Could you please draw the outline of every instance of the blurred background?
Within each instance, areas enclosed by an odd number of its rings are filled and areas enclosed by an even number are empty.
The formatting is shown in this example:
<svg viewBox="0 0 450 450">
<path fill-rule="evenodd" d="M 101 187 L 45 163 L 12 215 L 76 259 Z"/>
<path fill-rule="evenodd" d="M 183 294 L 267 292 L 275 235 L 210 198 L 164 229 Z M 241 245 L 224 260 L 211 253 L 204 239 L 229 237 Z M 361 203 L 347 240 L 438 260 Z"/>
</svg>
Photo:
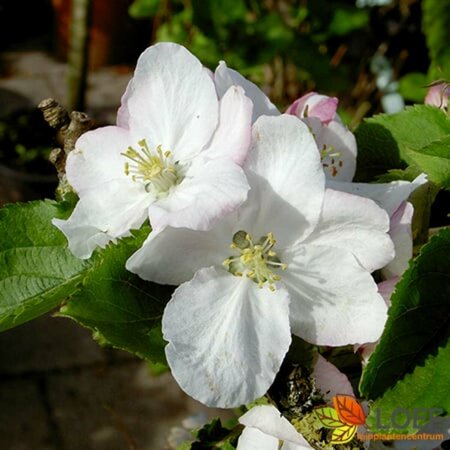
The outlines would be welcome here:
<svg viewBox="0 0 450 450">
<path fill-rule="evenodd" d="M 114 123 L 116 111 L 139 54 L 149 45 L 158 41 L 173 41 L 185 45 L 207 66 L 213 70 L 221 59 L 259 85 L 282 110 L 298 97 L 312 90 L 339 98 L 339 115 L 353 130 L 364 117 L 380 112 L 393 113 L 412 103 L 422 103 L 428 83 L 440 79 L 450 79 L 450 2 L 445 0 L 76 0 L 0 0 L 0 204 L 52 196 L 57 182 L 54 167 L 46 160 L 55 143 L 55 134 L 43 120 L 36 104 L 51 96 L 68 109 L 85 111 L 100 125 Z M 158 378 L 151 377 L 147 368 L 128 355 L 98 346 L 86 331 L 64 319 L 45 317 L 0 335 L 0 450 L 59 449 L 96 450 L 168 448 L 167 437 L 171 428 L 206 410 L 184 397 L 168 374 Z"/>
</svg>

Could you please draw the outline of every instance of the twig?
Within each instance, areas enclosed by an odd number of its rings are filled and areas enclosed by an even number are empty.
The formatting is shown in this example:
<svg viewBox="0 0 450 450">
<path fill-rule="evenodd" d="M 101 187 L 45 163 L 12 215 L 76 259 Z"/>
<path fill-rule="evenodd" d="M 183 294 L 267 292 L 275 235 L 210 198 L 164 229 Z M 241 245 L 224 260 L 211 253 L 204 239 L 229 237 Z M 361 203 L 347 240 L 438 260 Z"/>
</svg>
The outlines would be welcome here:
<svg viewBox="0 0 450 450">
<path fill-rule="evenodd" d="M 53 99 L 49 98 L 42 101 L 38 106 L 48 124 L 57 131 L 57 140 L 60 147 L 53 149 L 49 157 L 50 162 L 54 165 L 57 171 L 59 182 L 57 193 L 64 198 L 67 193 L 72 192 L 72 190 L 68 184 L 65 173 L 65 168 L 67 156 L 75 147 L 76 142 L 79 137 L 87 131 L 93 128 L 94 122 L 86 113 L 74 111 L 69 115 L 65 108 Z"/>
</svg>

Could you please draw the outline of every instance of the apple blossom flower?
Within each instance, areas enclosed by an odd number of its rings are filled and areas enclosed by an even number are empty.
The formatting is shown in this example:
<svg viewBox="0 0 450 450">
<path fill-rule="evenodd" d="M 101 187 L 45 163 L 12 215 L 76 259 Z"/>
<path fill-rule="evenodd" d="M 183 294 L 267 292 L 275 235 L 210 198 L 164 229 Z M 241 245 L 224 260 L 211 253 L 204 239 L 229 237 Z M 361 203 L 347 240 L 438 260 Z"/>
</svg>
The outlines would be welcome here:
<svg viewBox="0 0 450 450">
<path fill-rule="evenodd" d="M 163 314 L 163 334 L 167 341 L 166 356 L 175 379 L 188 394 L 209 406 L 230 407 L 250 402 L 264 394 L 272 382 L 290 345 L 291 332 L 314 344 L 336 346 L 376 340 L 381 335 L 386 316 L 386 307 L 369 272 L 387 264 L 394 256 L 392 243 L 387 233 L 389 224 L 387 214 L 371 200 L 325 188 L 325 179 L 316 145 L 305 124 L 288 114 L 277 117 L 260 117 L 253 127 L 253 145 L 244 167 L 251 187 L 248 199 L 238 210 L 223 219 L 208 232 L 168 227 L 160 233 L 152 233 L 144 244 L 127 262 L 127 268 L 145 279 L 164 284 L 182 284 L 176 289 Z"/>
<path fill-rule="evenodd" d="M 427 94 L 425 98 L 424 103 L 430 105 L 435 106 L 446 111 L 448 107 L 448 100 L 450 93 L 450 84 L 446 82 L 440 81 L 442 82 L 436 82 L 431 84 L 428 90 Z"/>
<path fill-rule="evenodd" d="M 284 418 L 274 405 L 260 405 L 253 408 L 239 418 L 239 422 L 245 427 L 238 441 L 237 450 L 290 450 L 313 449 L 313 448 L 285 417 Z"/>
<path fill-rule="evenodd" d="M 372 199 L 388 212 L 391 220 L 390 227 L 390 234 L 395 245 L 396 257 L 382 271 L 385 278 L 401 275 L 406 268 L 412 256 L 412 245 L 411 224 L 413 212 L 412 204 L 405 202 L 410 194 L 418 187 L 427 181 L 424 173 L 411 182 L 401 181 L 379 184 L 351 183 L 356 169 L 356 161 L 357 147 L 355 138 L 352 132 L 345 127 L 336 112 L 338 102 L 337 98 L 327 96 L 311 92 L 298 99 L 288 108 L 286 112 L 297 117 L 308 125 L 313 135 L 320 153 L 322 165 L 326 176 L 326 186 L 334 190 L 346 192 Z M 278 112 L 275 107 L 260 89 L 237 72 L 227 67 L 225 63 L 221 63 L 217 69 L 215 78 L 220 90 L 224 91 L 233 82 L 243 87 L 248 86 L 246 93 L 256 105 L 253 112 L 254 119 L 262 115 L 274 115 Z"/>
<path fill-rule="evenodd" d="M 154 230 L 160 230 L 167 226 L 204 230 L 210 228 L 216 219 L 236 208 L 246 199 L 248 187 L 241 165 L 246 157 L 250 142 L 252 105 L 240 87 L 232 86 L 218 99 L 214 82 L 199 61 L 183 47 L 176 44 L 162 43 L 148 48 L 139 58 L 134 76 L 127 87 L 117 117 L 117 126 L 109 126 L 87 132 L 78 139 L 75 150 L 69 154 L 66 167 L 67 179 L 80 198 L 69 220 L 54 219 L 53 223 L 68 237 L 70 251 L 80 258 L 88 258 L 97 246 L 103 247 L 111 240 L 128 235 L 131 228 L 139 228 L 148 217 Z"/>
<path fill-rule="evenodd" d="M 296 116 L 310 127 L 320 152 L 322 163 L 327 178 L 345 181 L 352 181 L 356 168 L 356 141 L 353 134 L 342 122 L 336 112 L 338 101 L 336 97 L 330 97 L 312 92 L 298 99 L 287 109 L 286 113 Z M 245 90 L 245 94 L 252 100 L 254 106 L 252 122 L 262 115 L 279 115 L 280 113 L 261 89 L 234 70 L 227 67 L 222 61 L 217 68 L 214 77 L 219 97 L 232 85 L 237 84 Z"/>
</svg>

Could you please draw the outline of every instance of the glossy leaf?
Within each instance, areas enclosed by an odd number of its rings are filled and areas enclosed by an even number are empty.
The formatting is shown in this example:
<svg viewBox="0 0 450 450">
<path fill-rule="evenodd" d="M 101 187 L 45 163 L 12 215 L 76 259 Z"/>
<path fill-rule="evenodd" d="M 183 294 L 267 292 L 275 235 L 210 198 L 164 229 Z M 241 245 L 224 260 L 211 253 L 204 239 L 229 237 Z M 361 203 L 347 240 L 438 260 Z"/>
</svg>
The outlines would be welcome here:
<svg viewBox="0 0 450 450">
<path fill-rule="evenodd" d="M 355 133 L 358 145 L 357 170 L 355 181 L 370 181 L 392 169 L 404 169 L 409 165 L 416 165 L 416 159 L 410 154 L 411 150 L 420 152 L 432 143 L 447 137 L 450 133 L 450 120 L 444 112 L 438 108 L 426 105 L 416 105 L 396 114 L 380 114 L 364 121 L 358 128 Z M 418 164 L 419 171 L 426 171 L 422 167 Z"/>
<path fill-rule="evenodd" d="M 446 345 L 438 349 L 435 354 L 431 354 L 422 365 L 416 367 L 412 373 L 407 375 L 392 388 L 371 405 L 371 411 L 367 419 L 367 423 L 371 431 L 405 433 L 414 433 L 432 418 L 438 415 L 450 415 L 450 380 L 448 376 L 450 372 L 450 341 L 447 341 Z"/>
<path fill-rule="evenodd" d="M 77 259 L 68 251 L 65 236 L 51 224 L 52 217 L 65 218 L 72 212 L 69 204 L 50 201 L 36 201 L 34 202 L 8 205 L 0 210 L 0 331 L 16 326 L 50 311 L 58 306 L 63 300 L 74 292 L 91 267 L 91 262 Z"/>
<path fill-rule="evenodd" d="M 413 148 L 405 148 L 405 154 L 411 162 L 422 169 L 428 176 L 429 180 L 440 186 L 450 190 L 450 134 L 441 139 L 433 142 L 417 151 Z"/>
<path fill-rule="evenodd" d="M 164 345 L 161 330 L 161 318 L 164 307 L 171 294 L 172 288 L 165 287 L 144 281 L 125 269 L 125 261 L 140 247 L 148 232 L 147 228 L 136 233 L 137 237 L 123 239 L 116 245 L 112 245 L 106 248 L 99 261 L 85 280 L 78 293 L 74 295 L 60 311 L 60 315 L 71 318 L 94 331 L 94 336 L 100 343 L 107 344 L 126 350 L 140 357 L 150 361 L 165 364 Z"/>
<path fill-rule="evenodd" d="M 413 261 L 401 280 L 396 286 L 396 290 L 391 299 L 392 305 L 388 313 L 388 319 L 382 336 L 364 371 L 360 385 L 360 392 L 369 399 L 375 399 L 381 396 L 398 381 L 411 372 L 449 338 L 450 329 L 450 229 L 444 229 L 432 238 L 429 243 L 423 246 L 419 256 Z"/>
</svg>

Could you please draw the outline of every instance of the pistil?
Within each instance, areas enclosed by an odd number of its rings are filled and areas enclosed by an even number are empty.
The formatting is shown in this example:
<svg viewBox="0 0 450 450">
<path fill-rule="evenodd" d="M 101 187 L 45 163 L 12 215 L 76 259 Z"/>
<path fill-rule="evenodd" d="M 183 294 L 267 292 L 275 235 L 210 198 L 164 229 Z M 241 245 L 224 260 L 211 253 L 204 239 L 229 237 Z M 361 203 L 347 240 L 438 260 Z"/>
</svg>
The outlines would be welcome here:
<svg viewBox="0 0 450 450">
<path fill-rule="evenodd" d="M 161 145 L 157 146 L 156 151 L 151 151 L 145 139 L 138 141 L 139 151 L 130 146 L 122 155 L 130 161 L 125 161 L 124 170 L 126 175 L 131 177 L 133 181 L 143 183 L 147 191 L 159 197 L 167 195 L 167 193 L 171 188 L 182 181 L 182 177 L 177 162 L 174 162 L 170 151 L 163 152 Z"/>
<path fill-rule="evenodd" d="M 282 278 L 273 270 L 285 270 L 288 266 L 280 261 L 277 254 L 273 249 L 276 243 L 273 234 L 269 233 L 265 236 L 261 237 L 255 245 L 251 236 L 245 231 L 241 230 L 234 234 L 231 246 L 232 249 L 238 250 L 240 254 L 236 256 L 232 256 L 226 259 L 223 264 L 227 269 L 231 273 L 236 276 L 246 276 L 256 283 L 261 289 L 267 282 L 270 290 L 275 291 L 274 284 Z"/>
</svg>

